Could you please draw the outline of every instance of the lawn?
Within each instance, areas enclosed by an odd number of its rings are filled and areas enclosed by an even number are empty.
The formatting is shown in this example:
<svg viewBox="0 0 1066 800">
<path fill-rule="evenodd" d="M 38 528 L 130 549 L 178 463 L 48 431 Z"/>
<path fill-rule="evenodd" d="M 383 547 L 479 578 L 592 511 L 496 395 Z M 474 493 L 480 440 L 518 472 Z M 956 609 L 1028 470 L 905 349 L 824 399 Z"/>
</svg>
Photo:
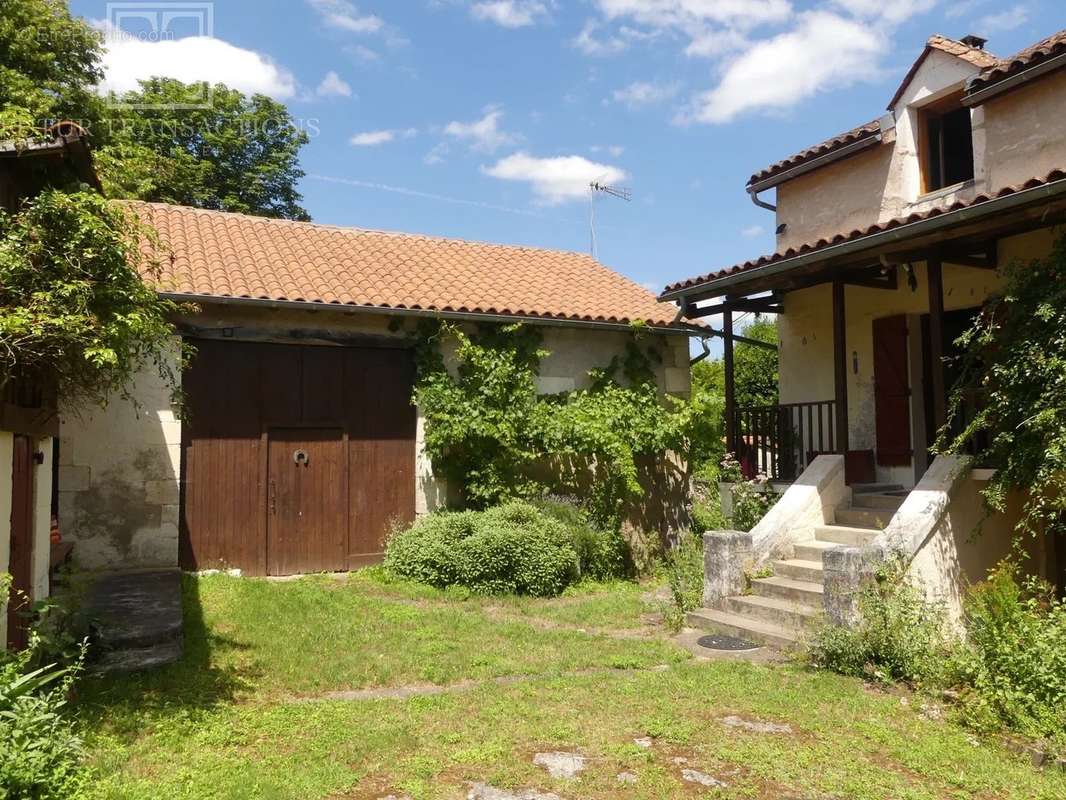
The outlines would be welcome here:
<svg viewBox="0 0 1066 800">
<path fill-rule="evenodd" d="M 86 681 L 77 707 L 88 732 L 94 798 L 293 798 L 466 797 L 474 783 L 555 793 L 564 798 L 650 798 L 704 796 L 738 798 L 1066 798 L 1066 776 L 1035 771 L 1027 762 L 929 712 L 920 697 L 874 691 L 860 682 L 791 665 L 696 660 L 647 620 L 646 586 L 624 583 L 581 586 L 554 600 L 476 597 L 385 580 L 373 569 L 342 580 L 324 577 L 277 582 L 216 576 L 186 579 L 187 653 L 182 662 L 154 673 Z M 584 755 L 585 768 L 576 779 L 555 779 L 533 761 L 533 754 L 550 750 Z M 711 775 L 727 785 L 711 789 L 682 779 L 684 769 Z M 770 722 L 791 729 L 752 730 L 748 722 Z M 620 772 L 636 782 L 619 783 Z"/>
</svg>

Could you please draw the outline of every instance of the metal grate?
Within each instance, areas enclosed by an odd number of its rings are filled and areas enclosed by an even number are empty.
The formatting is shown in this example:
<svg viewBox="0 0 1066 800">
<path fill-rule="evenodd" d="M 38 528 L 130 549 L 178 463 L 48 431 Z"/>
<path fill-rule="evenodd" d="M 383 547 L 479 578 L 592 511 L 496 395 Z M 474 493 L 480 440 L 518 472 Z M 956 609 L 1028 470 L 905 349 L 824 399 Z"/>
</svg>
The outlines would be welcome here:
<svg viewBox="0 0 1066 800">
<path fill-rule="evenodd" d="M 751 642 L 743 639 L 726 635 L 714 634 L 703 636 L 697 640 L 697 644 L 708 649 L 723 651 L 743 651 L 759 649 L 760 645 Z"/>
</svg>

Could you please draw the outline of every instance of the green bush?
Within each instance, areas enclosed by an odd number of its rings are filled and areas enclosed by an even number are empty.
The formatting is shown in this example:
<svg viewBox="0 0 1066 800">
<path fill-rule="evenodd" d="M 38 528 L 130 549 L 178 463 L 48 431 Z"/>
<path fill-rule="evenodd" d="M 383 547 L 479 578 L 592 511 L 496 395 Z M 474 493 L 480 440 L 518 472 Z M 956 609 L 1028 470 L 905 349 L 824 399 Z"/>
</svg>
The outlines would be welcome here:
<svg viewBox="0 0 1066 800">
<path fill-rule="evenodd" d="M 970 725 L 981 730 L 994 730 L 1004 726 L 1028 736 L 1055 739 L 1061 745 L 1066 745 L 1066 604 L 1054 598 L 1049 589 L 1032 578 L 1019 585 L 1014 567 L 1004 564 L 992 573 L 988 581 L 973 587 L 966 601 L 967 644 L 961 651 L 958 662 L 961 683 L 966 689 L 963 694 L 963 716 Z"/>
<path fill-rule="evenodd" d="M 678 630 L 683 624 L 685 614 L 699 606 L 702 600 L 704 572 L 702 532 L 684 532 L 675 547 L 666 553 L 664 560 L 664 568 L 671 594 L 672 602 L 663 609 L 664 621 L 671 630 Z"/>
<path fill-rule="evenodd" d="M 580 577 L 580 560 L 571 533 L 565 524 L 526 502 L 515 501 L 483 511 L 443 512 L 422 518 L 409 528 L 394 534 L 386 546 L 385 567 L 395 574 L 439 587 L 460 585 L 482 594 L 526 594 L 534 596 L 556 596 Z"/>
<path fill-rule="evenodd" d="M 612 527 L 603 528 L 596 525 L 591 521 L 588 511 L 573 499 L 550 497 L 533 501 L 534 507 L 565 526 L 578 557 L 580 577 L 600 581 L 634 576 L 635 570 L 629 547 L 620 530 Z"/>
<path fill-rule="evenodd" d="M 83 643 L 72 666 L 60 667 L 53 663 L 33 669 L 40 656 L 41 639 L 35 632 L 27 649 L 16 653 L 0 651 L 0 800 L 31 798 L 35 800 L 68 800 L 81 794 L 87 778 L 82 764 L 82 742 L 70 717 L 65 714 L 67 699 L 84 662 L 85 648 Z M 0 580 L 0 590 L 9 585 L 9 581 Z"/>
<path fill-rule="evenodd" d="M 943 610 L 939 605 L 927 602 L 917 587 L 905 579 L 903 564 L 895 563 L 882 568 L 874 581 L 862 591 L 859 600 L 861 619 L 854 628 L 827 626 L 817 634 L 810 655 L 814 664 L 844 674 L 883 682 L 904 681 L 914 684 L 940 682 L 954 645 L 946 634 Z"/>
</svg>

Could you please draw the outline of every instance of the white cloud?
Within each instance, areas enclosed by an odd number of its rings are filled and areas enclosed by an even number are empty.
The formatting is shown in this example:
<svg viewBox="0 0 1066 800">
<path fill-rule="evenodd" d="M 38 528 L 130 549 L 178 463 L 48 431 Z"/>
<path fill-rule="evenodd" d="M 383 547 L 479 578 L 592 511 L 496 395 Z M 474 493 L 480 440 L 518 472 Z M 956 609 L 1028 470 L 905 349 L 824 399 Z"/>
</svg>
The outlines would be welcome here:
<svg viewBox="0 0 1066 800">
<path fill-rule="evenodd" d="M 876 21 L 878 20 L 893 24 L 898 24 L 918 14 L 929 11 L 938 0 L 833 0 L 833 4 L 842 10 L 854 15 Z"/>
<path fill-rule="evenodd" d="M 788 0 L 595 0 L 596 5 L 607 19 L 629 18 L 638 23 L 655 27 L 670 27 L 684 30 L 708 23 L 726 24 L 744 28 L 765 24 L 782 22 L 792 14 L 792 6 Z"/>
<path fill-rule="evenodd" d="M 751 225 L 740 230 L 741 235 L 747 238 L 753 238 L 762 235 L 766 230 L 760 225 Z"/>
<path fill-rule="evenodd" d="M 365 14 L 359 11 L 355 5 L 347 0 L 306 0 L 309 4 L 318 14 L 324 24 L 344 31 L 365 34 L 372 34 L 381 31 L 384 26 L 384 20 L 372 14 Z"/>
<path fill-rule="evenodd" d="M 413 128 L 399 130 L 383 130 L 362 132 L 351 137 L 349 141 L 352 146 L 375 146 L 391 142 L 398 138 L 411 138 L 417 135 L 417 130 Z"/>
<path fill-rule="evenodd" d="M 635 109 L 654 105 L 673 98 L 677 95 L 679 88 L 676 84 L 660 84 L 644 81 L 637 81 L 621 89 L 613 91 L 612 96 L 614 101 L 625 105 L 631 109 Z"/>
<path fill-rule="evenodd" d="M 323 97 L 333 96 L 352 97 L 352 90 L 350 85 L 345 81 L 334 71 L 328 71 L 316 90 L 316 94 Z"/>
<path fill-rule="evenodd" d="M 976 28 L 979 33 L 986 35 L 1016 29 L 1029 20 L 1029 12 L 1025 6 L 1018 5 L 1001 12 L 984 16 L 976 24 Z"/>
<path fill-rule="evenodd" d="M 945 9 L 945 17 L 951 19 L 961 17 L 971 13 L 981 6 L 989 4 L 990 0 L 962 0 L 959 2 L 954 2 Z"/>
<path fill-rule="evenodd" d="M 472 15 L 477 19 L 490 21 L 507 28 L 518 28 L 533 25 L 541 18 L 547 16 L 548 10 L 544 3 L 537 0 L 485 0 L 473 4 L 470 10 Z"/>
<path fill-rule="evenodd" d="M 876 77 L 878 60 L 889 46 L 883 33 L 859 21 L 823 11 L 805 12 L 794 29 L 757 43 L 727 65 L 717 86 L 694 97 L 688 110 L 679 116 L 679 122 L 725 123 L 746 111 L 789 108 L 826 89 L 843 87 Z"/>
<path fill-rule="evenodd" d="M 741 32 L 731 29 L 711 29 L 695 35 L 685 49 L 685 54 L 692 57 L 715 58 L 745 48 L 749 43 L 748 38 Z"/>
<path fill-rule="evenodd" d="M 618 145 L 608 145 L 604 146 L 598 145 L 594 145 L 589 148 L 590 152 L 595 153 L 606 152 L 614 158 L 618 158 L 623 154 L 625 150 L 624 146 Z"/>
<path fill-rule="evenodd" d="M 494 107 L 488 107 L 483 118 L 470 122 L 451 121 L 442 129 L 446 135 L 468 143 L 472 149 L 484 152 L 493 152 L 501 147 L 515 142 L 517 137 L 500 129 L 500 121 L 503 117 L 503 111 Z"/>
<path fill-rule="evenodd" d="M 481 167 L 484 173 L 498 179 L 530 183 L 536 198 L 542 203 L 552 205 L 587 197 L 590 182 L 616 183 L 626 178 L 626 173 L 618 167 L 594 162 L 577 155 L 539 158 L 524 152 L 519 152 L 502 159 L 490 167 Z"/>
<path fill-rule="evenodd" d="M 154 77 L 169 77 L 188 83 L 207 81 L 212 84 L 220 82 L 247 94 L 264 94 L 279 100 L 291 99 L 297 92 L 297 83 L 291 72 L 275 64 L 266 55 L 238 47 L 220 39 L 204 36 L 189 37 L 171 40 L 147 41 L 105 27 L 104 79 L 99 88 L 102 92 L 113 91 L 120 93 L 139 89 L 138 81 Z"/>
<path fill-rule="evenodd" d="M 628 42 L 620 36 L 611 36 L 604 38 L 597 38 L 595 34 L 600 27 L 594 20 L 588 20 L 578 35 L 573 41 L 573 46 L 585 54 L 592 56 L 602 56 L 614 54 L 622 51 L 628 46 Z"/>
</svg>

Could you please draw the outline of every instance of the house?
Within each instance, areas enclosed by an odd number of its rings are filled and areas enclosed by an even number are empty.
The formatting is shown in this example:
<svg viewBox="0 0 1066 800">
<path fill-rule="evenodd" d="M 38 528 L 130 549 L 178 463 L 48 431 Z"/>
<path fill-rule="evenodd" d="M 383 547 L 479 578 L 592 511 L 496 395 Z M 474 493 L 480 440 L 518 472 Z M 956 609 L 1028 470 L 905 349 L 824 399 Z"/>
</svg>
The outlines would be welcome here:
<svg viewBox="0 0 1066 800">
<path fill-rule="evenodd" d="M 178 346 L 193 346 L 191 362 L 180 378 L 186 414 L 177 414 L 169 392 L 152 368 L 135 385 L 131 402 L 115 398 L 106 409 L 63 409 L 59 449 L 59 513 L 64 539 L 73 542 L 78 566 L 91 570 L 236 569 L 249 576 L 348 570 L 380 560 L 389 527 L 442 507 L 449 493 L 422 452 L 423 418 L 412 402 L 415 330 L 425 318 L 453 320 L 463 325 L 522 322 L 540 327 L 549 356 L 540 364 L 539 389 L 550 394 L 589 385 L 589 372 L 623 353 L 635 322 L 643 323 L 664 355 L 656 376 L 662 391 L 683 395 L 689 391 L 689 338 L 694 328 L 643 288 L 582 254 L 304 223 L 166 205 L 137 203 L 132 208 L 159 233 L 164 254 L 161 276 L 153 277 L 164 296 L 197 305 L 176 319 L 175 366 Z M 683 513 L 683 500 L 664 501 L 667 514 Z"/>
<path fill-rule="evenodd" d="M 979 579 L 1006 553 L 1014 520 L 1011 512 L 986 519 L 980 490 L 990 475 L 962 458 L 930 455 L 937 431 L 945 422 L 953 376 L 953 342 L 1002 283 L 997 267 L 1047 255 L 1066 215 L 1066 31 L 1061 31 L 1007 59 L 995 57 L 979 37 L 931 37 L 889 102 L 886 114 L 754 173 L 746 187 L 754 203 L 776 212 L 777 248 L 773 254 L 671 284 L 660 299 L 677 303 L 690 320 L 721 313 L 724 323 L 729 448 L 757 461 L 759 471 L 792 485 L 750 535 L 708 536 L 706 606 L 692 621 L 774 643 L 792 642 L 823 608 L 836 621 L 854 618 L 854 588 L 877 554 L 901 553 L 930 598 L 942 600 L 957 621 L 962 583 Z M 738 408 L 732 392 L 732 315 L 746 310 L 778 314 L 780 336 L 780 405 L 772 408 Z M 1033 544 L 1030 570 L 1061 582 L 1066 560 L 1050 537 Z M 773 562 L 774 577 L 754 580 L 752 597 L 738 597 L 743 564 Z M 763 199 L 772 188 L 777 201 Z"/>
<path fill-rule="evenodd" d="M 26 611 L 33 602 L 48 596 L 50 567 L 65 554 L 65 547 L 53 547 L 50 541 L 53 491 L 53 447 L 59 428 L 56 398 L 39 377 L 7 375 L 0 377 L 0 573 L 9 573 L 13 579 L 13 601 L 0 598 L 0 646 L 21 647 L 26 641 Z M 79 181 L 98 187 L 83 130 L 67 122 L 53 128 L 38 141 L 0 141 L 0 208 L 10 213 L 16 210 L 21 202 L 47 187 Z"/>
</svg>

